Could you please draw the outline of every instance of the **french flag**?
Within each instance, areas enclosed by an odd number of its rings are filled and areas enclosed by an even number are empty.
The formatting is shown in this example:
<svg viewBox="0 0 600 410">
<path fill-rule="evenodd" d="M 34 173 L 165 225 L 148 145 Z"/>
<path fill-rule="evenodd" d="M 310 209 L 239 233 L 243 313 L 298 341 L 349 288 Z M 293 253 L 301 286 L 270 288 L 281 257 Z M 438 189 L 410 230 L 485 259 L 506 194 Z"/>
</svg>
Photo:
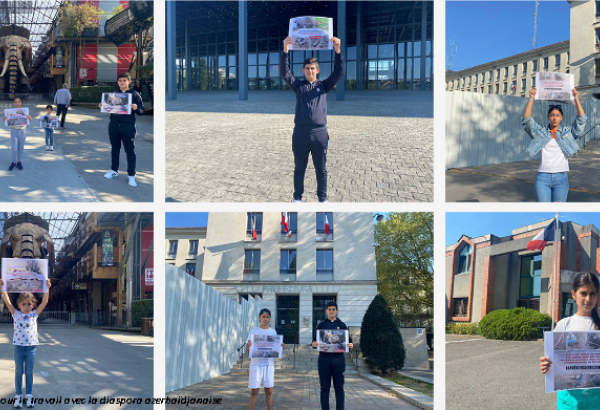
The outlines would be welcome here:
<svg viewBox="0 0 600 410">
<path fill-rule="evenodd" d="M 328 215 L 325 215 L 325 219 L 324 230 L 327 236 L 330 234 L 330 227 L 329 222 L 327 216 Z"/>
<path fill-rule="evenodd" d="M 545 247 L 547 242 L 554 240 L 554 236 L 556 227 L 556 219 L 553 219 L 551 223 L 542 231 L 537 234 L 527 245 L 527 250 L 532 251 L 538 250 L 542 252 Z"/>
<path fill-rule="evenodd" d="M 281 224 L 283 228 L 283 232 L 287 234 L 289 230 L 289 217 L 287 212 L 286 212 L 282 214 L 282 219 Z"/>
</svg>

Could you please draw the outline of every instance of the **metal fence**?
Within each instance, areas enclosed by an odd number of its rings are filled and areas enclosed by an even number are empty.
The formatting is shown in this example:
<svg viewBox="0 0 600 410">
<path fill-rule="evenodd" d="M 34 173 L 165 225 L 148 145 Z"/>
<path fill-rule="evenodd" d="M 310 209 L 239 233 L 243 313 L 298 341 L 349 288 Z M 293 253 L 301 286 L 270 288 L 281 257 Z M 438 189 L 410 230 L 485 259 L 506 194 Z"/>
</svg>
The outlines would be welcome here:
<svg viewBox="0 0 600 410">
<path fill-rule="evenodd" d="M 166 392 L 185 387 L 228 373 L 240 357 L 240 353 L 237 349 L 243 344 L 251 329 L 257 325 L 258 314 L 262 306 L 262 299 L 249 297 L 248 301 L 242 299 L 241 303 L 236 302 L 172 265 L 166 264 L 166 299 L 165 303 L 166 345 Z"/>
<path fill-rule="evenodd" d="M 39 316 L 37 320 L 38 327 L 39 326 L 51 325 L 56 326 L 66 326 L 68 327 L 72 325 L 72 318 L 70 312 L 58 311 L 43 311 Z M 3 312 L 0 312 L 0 324 L 13 324 L 13 320 L 12 316 L 8 310 L 4 310 Z"/>
<path fill-rule="evenodd" d="M 500 95 L 469 92 L 446 92 L 446 169 L 531 160 L 531 156 L 525 151 L 532 140 L 524 131 L 521 121 L 528 99 Z M 600 102 L 593 100 L 583 102 L 582 105 L 587 116 L 586 131 L 591 130 L 583 138 L 576 140 L 583 148 L 589 140 L 600 139 L 600 127 L 593 128 L 600 123 Z M 539 124 L 547 125 L 547 112 L 550 104 L 557 103 L 546 101 L 535 101 L 532 116 Z M 575 106 L 571 104 L 561 104 L 564 115 L 563 125 L 570 126 L 576 114 Z"/>
<path fill-rule="evenodd" d="M 85 325 L 89 325 L 96 326 L 102 327 L 103 326 L 116 326 L 117 320 L 117 311 L 110 312 L 106 311 L 96 312 L 91 313 L 85 312 L 72 312 L 74 323 L 79 324 Z"/>
</svg>

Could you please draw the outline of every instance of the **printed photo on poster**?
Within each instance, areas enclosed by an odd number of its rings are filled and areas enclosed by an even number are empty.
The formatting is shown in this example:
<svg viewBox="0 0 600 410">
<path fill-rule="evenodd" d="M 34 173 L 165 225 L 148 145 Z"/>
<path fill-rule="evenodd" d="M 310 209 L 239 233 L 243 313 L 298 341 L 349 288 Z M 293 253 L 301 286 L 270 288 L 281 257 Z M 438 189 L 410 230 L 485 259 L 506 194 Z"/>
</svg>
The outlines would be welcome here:
<svg viewBox="0 0 600 410">
<path fill-rule="evenodd" d="M 2 277 L 4 284 L 2 291 L 10 293 L 24 293 L 28 292 L 35 293 L 45 293 L 47 290 L 46 282 L 48 278 L 48 259 L 31 259 L 9 258 L 2 258 Z"/>
<path fill-rule="evenodd" d="M 572 90 L 574 87 L 574 75 L 572 74 L 552 72 L 538 72 L 536 75 L 536 84 L 537 92 L 535 98 L 537 100 L 568 101 L 574 100 Z"/>
<path fill-rule="evenodd" d="M 55 129 L 58 128 L 58 124 L 57 117 L 54 115 L 50 115 L 44 114 L 39 116 L 40 123 L 39 127 L 42 128 L 51 128 Z"/>
<path fill-rule="evenodd" d="M 282 358 L 282 350 L 283 336 L 279 335 L 252 334 L 252 343 L 250 347 L 249 358 Z"/>
<path fill-rule="evenodd" d="M 290 19 L 288 36 L 292 38 L 292 45 L 288 48 L 291 50 L 329 50 L 333 49 L 333 44 L 329 41 L 333 36 L 333 18 L 306 16 L 304 17 L 298 17 Z"/>
<path fill-rule="evenodd" d="M 318 329 L 316 332 L 318 345 L 317 350 L 322 352 L 333 353 L 340 353 L 349 352 L 349 348 L 347 346 L 349 339 L 349 334 L 348 330 L 332 330 Z"/>
<path fill-rule="evenodd" d="M 113 241 L 112 232 L 108 230 L 103 231 L 102 248 L 102 266 L 113 266 Z"/>
<path fill-rule="evenodd" d="M 600 331 L 590 331 L 588 332 L 544 332 L 545 355 L 553 362 L 546 374 L 546 393 L 564 390 L 600 388 Z"/>
<path fill-rule="evenodd" d="M 131 114 L 132 94 L 128 93 L 102 93 L 102 102 L 101 112 L 106 113 L 114 114 L 127 115 Z"/>
<path fill-rule="evenodd" d="M 29 125 L 30 121 L 26 118 L 29 114 L 29 108 L 10 108 L 5 110 L 5 116 L 7 119 L 5 122 L 5 126 L 16 126 Z"/>
</svg>

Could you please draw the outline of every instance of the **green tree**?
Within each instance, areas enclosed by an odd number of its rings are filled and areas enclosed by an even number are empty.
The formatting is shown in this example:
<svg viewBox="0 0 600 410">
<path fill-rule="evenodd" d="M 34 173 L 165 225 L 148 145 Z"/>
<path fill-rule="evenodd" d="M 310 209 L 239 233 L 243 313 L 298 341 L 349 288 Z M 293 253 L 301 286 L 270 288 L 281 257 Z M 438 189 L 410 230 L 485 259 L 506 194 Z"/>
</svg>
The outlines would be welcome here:
<svg viewBox="0 0 600 410">
<path fill-rule="evenodd" d="M 431 318 L 433 313 L 433 281 L 434 277 L 433 264 L 433 213 L 416 213 L 390 213 L 386 219 L 376 224 L 375 228 L 377 275 L 379 282 L 378 290 L 388 303 L 397 321 L 404 321 L 416 326 L 424 326 L 423 322 Z"/>
<path fill-rule="evenodd" d="M 376 373 L 385 373 L 394 372 L 402 369 L 406 355 L 398 325 L 395 320 L 389 305 L 381 294 L 378 294 L 371 303 L 364 316 L 361 326 L 361 336 L 360 347 L 366 363 Z"/>
</svg>

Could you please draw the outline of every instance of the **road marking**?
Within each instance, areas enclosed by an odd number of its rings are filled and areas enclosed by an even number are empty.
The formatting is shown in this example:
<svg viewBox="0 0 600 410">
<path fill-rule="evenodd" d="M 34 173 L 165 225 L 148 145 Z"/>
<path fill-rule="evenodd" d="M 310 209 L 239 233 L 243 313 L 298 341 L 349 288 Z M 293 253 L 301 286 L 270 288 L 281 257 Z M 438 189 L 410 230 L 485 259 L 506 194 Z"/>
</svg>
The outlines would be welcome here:
<svg viewBox="0 0 600 410">
<path fill-rule="evenodd" d="M 446 344 L 453 343 L 458 343 L 474 341 L 480 341 L 485 339 L 466 339 L 468 340 L 452 341 L 447 341 Z"/>
</svg>

